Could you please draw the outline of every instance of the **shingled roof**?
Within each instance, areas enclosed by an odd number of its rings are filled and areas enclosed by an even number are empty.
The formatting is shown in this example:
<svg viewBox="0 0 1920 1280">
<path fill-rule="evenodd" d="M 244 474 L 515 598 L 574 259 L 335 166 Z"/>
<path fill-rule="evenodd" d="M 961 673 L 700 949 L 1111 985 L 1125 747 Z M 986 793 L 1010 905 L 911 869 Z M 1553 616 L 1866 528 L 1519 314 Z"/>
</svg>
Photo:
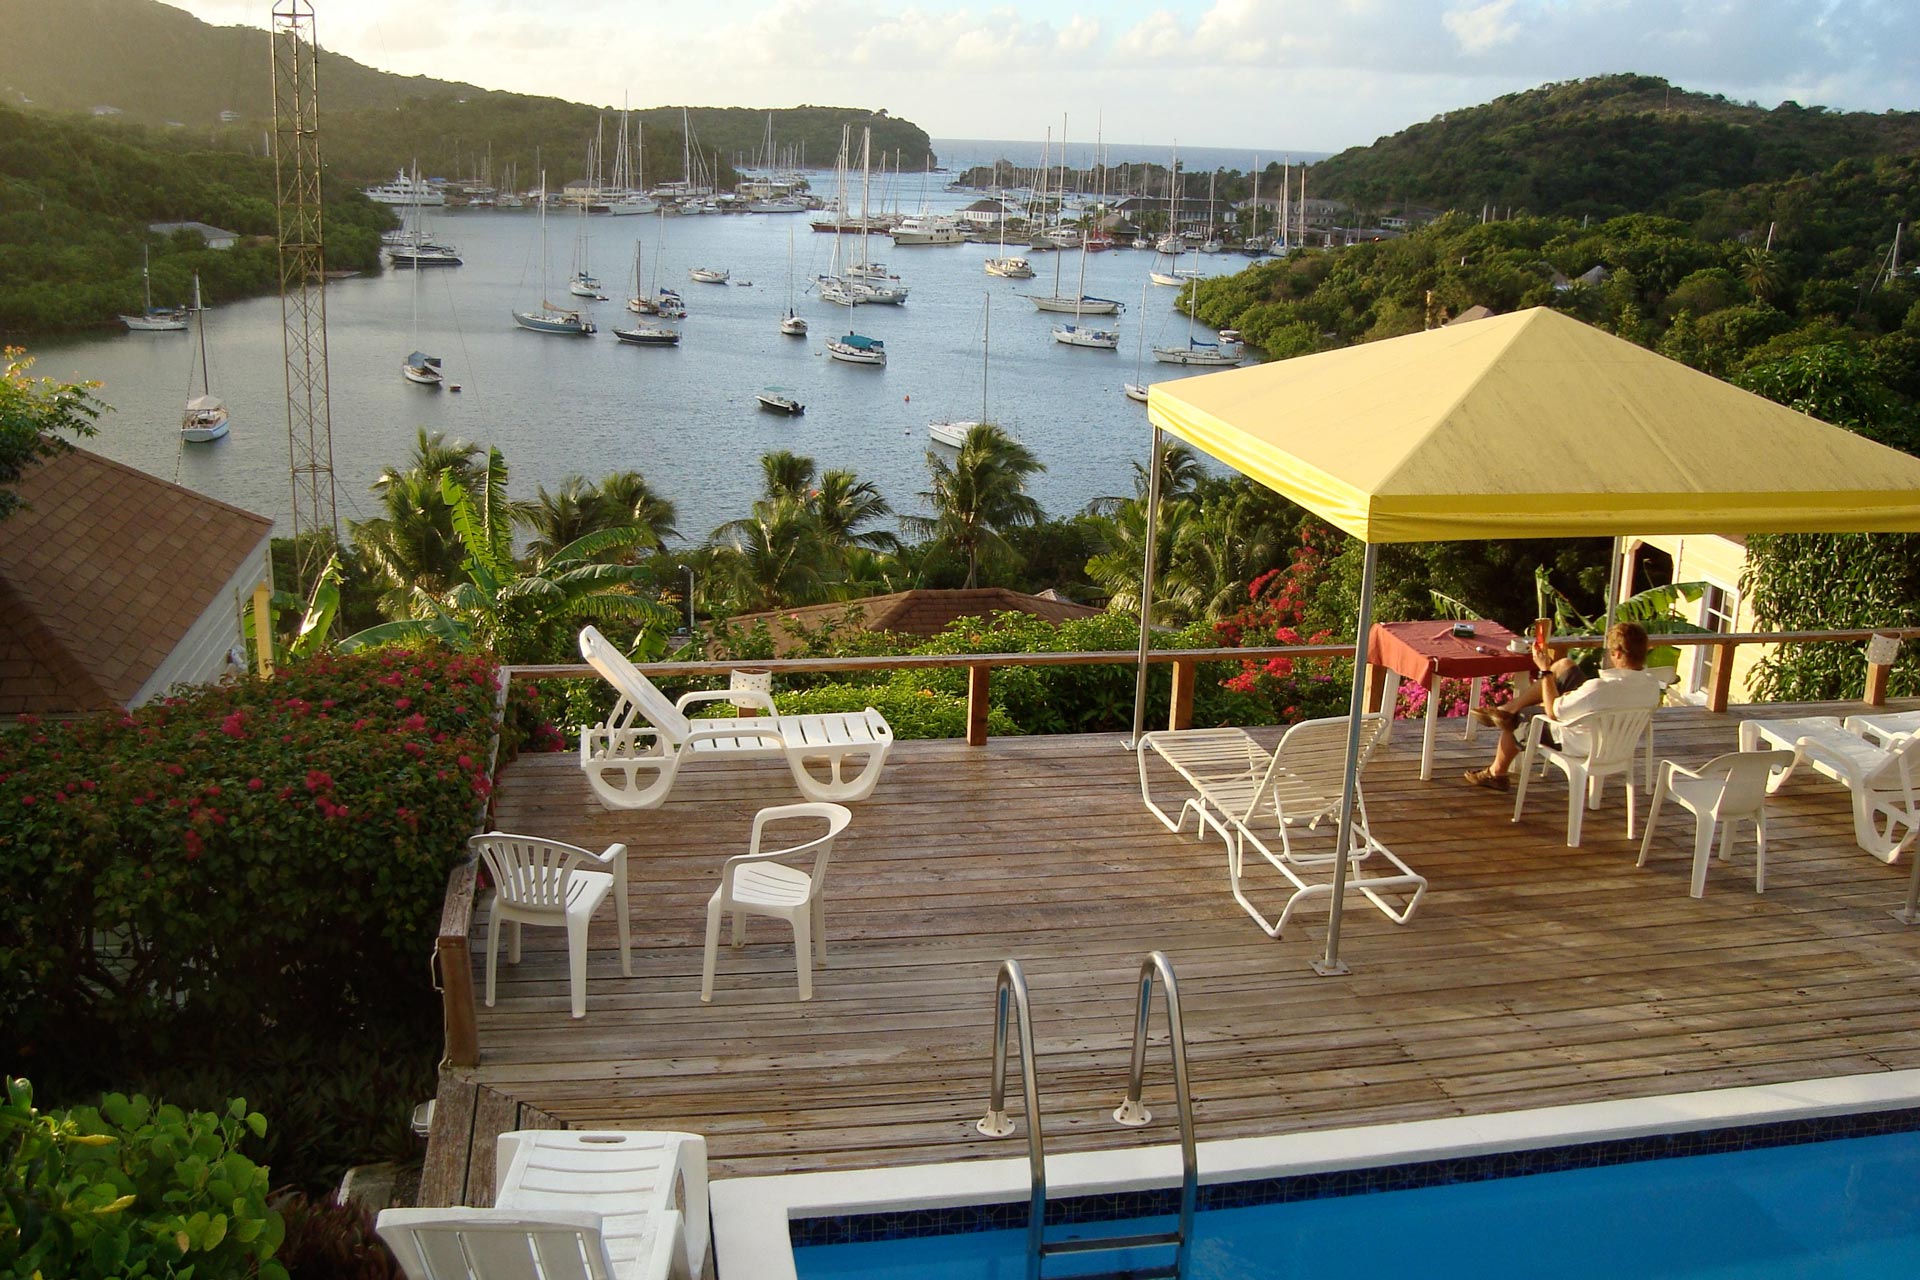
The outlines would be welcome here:
<svg viewBox="0 0 1920 1280">
<path fill-rule="evenodd" d="M 33 466 L 14 488 L 24 503 L 0 528 L 0 693 L 0 716 L 82 712 L 127 706 L 247 560 L 271 534 L 273 521 L 84 450 L 71 448 Z"/>
<path fill-rule="evenodd" d="M 748 628 L 765 621 L 775 641 L 776 652 L 783 655 L 798 644 L 794 633 L 799 629 L 814 630 L 830 622 L 848 621 L 865 630 L 919 636 L 935 636 L 958 618 L 987 617 L 1000 612 L 1023 612 L 1056 624 L 1069 619 L 1095 616 L 1105 611 L 1048 595 L 1034 595 L 1003 588 L 919 589 L 844 601 L 740 615 L 730 620 L 733 625 Z"/>
</svg>

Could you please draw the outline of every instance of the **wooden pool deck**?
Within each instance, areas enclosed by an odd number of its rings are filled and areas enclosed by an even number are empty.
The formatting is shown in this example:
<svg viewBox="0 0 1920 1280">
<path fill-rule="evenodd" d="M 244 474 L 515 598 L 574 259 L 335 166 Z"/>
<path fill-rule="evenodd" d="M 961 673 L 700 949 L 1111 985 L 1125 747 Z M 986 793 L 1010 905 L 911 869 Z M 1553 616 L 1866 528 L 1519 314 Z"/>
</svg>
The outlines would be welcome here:
<svg viewBox="0 0 1920 1280">
<path fill-rule="evenodd" d="M 1419 915 L 1400 928 L 1355 897 L 1345 916 L 1346 977 L 1316 977 L 1308 963 L 1324 949 L 1324 909 L 1269 941 L 1229 896 L 1222 843 L 1168 833 L 1141 805 L 1134 759 L 1113 735 L 899 743 L 876 796 L 861 805 L 831 864 L 827 915 L 830 958 L 808 1003 L 797 1002 L 791 936 L 775 922 L 754 921 L 745 951 L 722 951 L 714 1002 L 699 1002 L 705 904 L 724 858 L 742 850 L 755 809 L 798 799 L 779 762 L 690 767 L 665 807 L 648 813 L 608 813 L 591 798 L 572 754 L 522 757 L 506 769 L 497 796 L 499 826 L 600 848 L 618 839 L 629 845 L 635 976 L 621 977 L 611 911 L 595 921 L 585 1020 L 570 1020 L 560 931 L 528 930 L 522 963 L 502 966 L 497 1006 L 479 1009 L 480 1066 L 445 1073 L 421 1203 L 489 1203 L 493 1133 L 517 1126 L 677 1128 L 707 1135 L 715 1177 L 1019 1155 L 1025 1147 L 974 1133 L 987 1094 L 994 977 L 1001 959 L 1020 958 L 1032 990 L 1041 1102 L 1050 1152 L 1173 1141 L 1169 1107 L 1146 1130 L 1119 1130 L 1107 1116 L 1125 1089 L 1134 981 L 1144 953 L 1163 949 L 1178 969 L 1200 1139 L 1216 1139 L 1920 1067 L 1920 932 L 1889 917 L 1904 899 L 1907 865 L 1886 866 L 1855 846 L 1844 790 L 1797 776 L 1774 801 L 1768 892 L 1754 894 L 1750 835 L 1730 868 L 1715 862 L 1704 900 L 1688 898 L 1691 815 L 1669 806 L 1650 867 L 1636 870 L 1617 783 L 1576 849 L 1565 848 L 1566 788 L 1556 773 L 1531 794 L 1523 823 L 1511 824 L 1511 798 L 1461 786 L 1458 774 L 1487 755 L 1488 739 L 1462 744 L 1456 720 L 1442 734 L 1433 782 L 1418 781 L 1418 726 L 1402 725 L 1367 775 L 1374 832 L 1431 882 Z M 1858 703 L 1659 712 L 1659 753 L 1694 764 L 1733 747 L 1740 716 L 1858 712 Z M 1164 1028 L 1156 1011 L 1147 1098 L 1170 1096 Z M 485 904 L 473 932 L 476 989 L 484 992 Z"/>
</svg>

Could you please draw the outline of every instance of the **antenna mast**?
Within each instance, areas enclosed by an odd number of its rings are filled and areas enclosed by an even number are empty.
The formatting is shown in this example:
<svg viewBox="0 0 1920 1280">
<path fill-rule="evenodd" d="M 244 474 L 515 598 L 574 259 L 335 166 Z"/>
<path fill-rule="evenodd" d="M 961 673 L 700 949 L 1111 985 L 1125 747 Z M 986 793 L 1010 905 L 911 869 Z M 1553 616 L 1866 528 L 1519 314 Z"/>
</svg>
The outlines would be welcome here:
<svg viewBox="0 0 1920 1280">
<path fill-rule="evenodd" d="M 339 533 L 332 454 L 325 314 L 325 280 L 314 12 L 310 0 L 275 0 L 272 15 L 272 75 L 275 139 L 274 155 L 292 505 L 292 532 L 298 548 L 298 587 L 304 594 L 330 548 L 299 545 L 302 534 L 329 533 L 337 544 Z"/>
</svg>

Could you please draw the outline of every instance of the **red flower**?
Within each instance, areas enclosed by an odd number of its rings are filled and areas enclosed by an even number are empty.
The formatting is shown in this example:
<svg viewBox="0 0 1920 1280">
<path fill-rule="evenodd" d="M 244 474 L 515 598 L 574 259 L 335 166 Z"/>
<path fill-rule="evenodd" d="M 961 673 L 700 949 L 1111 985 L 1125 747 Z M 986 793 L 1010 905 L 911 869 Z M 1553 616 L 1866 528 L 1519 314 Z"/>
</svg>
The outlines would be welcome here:
<svg viewBox="0 0 1920 1280">
<path fill-rule="evenodd" d="M 258 792 L 264 787 L 264 780 L 256 776 L 249 779 L 247 784 L 248 790 Z"/>
<path fill-rule="evenodd" d="M 24 806 L 31 807 L 37 803 L 37 797 L 30 793 L 21 796 L 20 803 Z"/>
<path fill-rule="evenodd" d="M 394 705 L 397 710 L 405 711 L 411 706 L 412 702 L 411 698 L 403 696 L 395 700 Z"/>
</svg>

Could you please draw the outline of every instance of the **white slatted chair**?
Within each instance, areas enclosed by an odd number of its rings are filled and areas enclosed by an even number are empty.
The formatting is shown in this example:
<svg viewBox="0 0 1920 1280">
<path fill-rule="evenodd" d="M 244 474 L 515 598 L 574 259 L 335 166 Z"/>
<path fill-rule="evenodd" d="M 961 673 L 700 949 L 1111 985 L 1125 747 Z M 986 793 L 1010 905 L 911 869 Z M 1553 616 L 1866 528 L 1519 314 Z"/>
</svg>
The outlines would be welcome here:
<svg viewBox="0 0 1920 1280">
<path fill-rule="evenodd" d="M 669 1272 L 615 1271 L 596 1213 L 554 1211 L 539 1213 L 508 1209 L 382 1209 L 376 1221 L 377 1232 L 390 1247 L 408 1280 L 668 1280 Z"/>
<path fill-rule="evenodd" d="M 1332 885 L 1325 877 L 1337 856 L 1336 850 L 1304 851 L 1294 847 L 1294 831 L 1317 828 L 1323 820 L 1337 820 L 1344 779 L 1348 718 L 1337 717 L 1299 722 L 1288 729 L 1273 752 L 1266 751 L 1244 730 L 1233 728 L 1153 732 L 1142 736 L 1136 751 L 1144 803 L 1169 830 L 1180 832 L 1189 812 L 1196 816 L 1196 838 L 1213 828 L 1227 845 L 1231 889 L 1236 900 L 1270 937 L 1278 937 L 1297 910 L 1314 899 L 1331 897 Z M 1356 789 L 1355 843 L 1349 854 L 1348 890 L 1361 894 L 1396 924 L 1408 923 L 1424 894 L 1427 882 L 1372 836 L 1367 823 L 1364 790 Z M 1280 873 L 1291 891 L 1278 917 L 1269 919 L 1248 896 L 1244 871 L 1248 846 Z M 1150 755 L 1172 769 L 1192 791 L 1172 816 L 1154 798 L 1149 771 Z M 1386 717 L 1377 713 L 1362 717 L 1359 760 L 1362 770 L 1387 732 Z M 1337 823 L 1329 823 L 1337 842 Z"/>
<path fill-rule="evenodd" d="M 538 1130 L 502 1133 L 497 1142 L 495 1208 L 389 1209 L 380 1213 L 376 1229 L 392 1248 L 410 1280 L 699 1280 L 710 1273 L 705 1141 L 696 1135 L 667 1132 Z"/>
<path fill-rule="evenodd" d="M 1637 866 L 1646 866 L 1664 800 L 1671 798 L 1696 816 L 1690 896 L 1702 898 L 1716 829 L 1720 831 L 1719 854 L 1721 862 L 1729 862 L 1736 828 L 1741 820 L 1754 824 L 1756 844 L 1755 891 L 1764 893 L 1766 865 L 1766 808 L 1767 788 L 1770 772 L 1792 767 L 1792 752 L 1780 751 L 1727 753 L 1710 760 L 1698 770 L 1690 770 L 1670 760 L 1663 761 L 1658 784 L 1652 796 Z"/>
<path fill-rule="evenodd" d="M 1794 763 L 1773 777 L 1768 791 L 1777 791 L 1801 764 L 1843 785 L 1850 793 L 1856 840 L 1863 849 L 1884 862 L 1895 862 L 1920 833 L 1920 802 L 1915 775 L 1920 773 L 1920 734 L 1881 733 L 1884 748 L 1847 729 L 1837 717 L 1810 717 L 1793 719 L 1744 721 L 1739 728 L 1741 750 L 1754 750 L 1764 745 L 1793 751 Z"/>
<path fill-rule="evenodd" d="M 587 943 L 591 917 L 610 894 L 615 901 L 623 974 L 631 977 L 631 943 L 625 844 L 614 844 L 600 854 L 557 841 L 496 831 L 472 837 L 468 845 L 483 858 L 496 888 L 489 913 L 485 1003 L 494 1007 L 499 942 L 503 924 L 510 924 L 509 962 L 520 962 L 522 924 L 564 928 L 567 935 L 572 1018 L 585 1016 Z"/>
<path fill-rule="evenodd" d="M 581 732 L 580 761 L 594 795 L 609 809 L 651 809 L 665 802 L 682 764 L 691 758 L 785 759 L 800 793 L 811 801 L 849 803 L 866 799 L 874 790 L 893 741 L 893 732 L 879 711 L 870 707 L 863 712 L 781 715 L 767 695 L 743 688 L 689 693 L 673 703 L 595 628 L 588 625 L 578 638 L 583 657 L 621 695 L 607 721 Z M 690 721 L 685 709 L 702 702 L 751 700 L 764 704 L 766 716 Z M 817 763 L 826 765 L 824 778 L 810 770 Z"/>
<path fill-rule="evenodd" d="M 827 959 L 824 911 L 824 885 L 835 839 L 850 825 L 851 811 L 839 804 L 814 802 L 761 809 L 754 817 L 748 853 L 727 859 L 719 885 L 708 904 L 701 1000 L 712 1000 L 719 938 L 723 917 L 732 916 L 732 947 L 744 946 L 746 916 L 755 915 L 787 920 L 793 930 L 800 1000 L 811 1000 L 813 952 L 817 947 L 819 963 L 824 967 Z M 825 822 L 827 830 L 800 843 L 770 850 L 762 850 L 763 834 L 769 825 L 796 821 Z M 807 871 L 787 864 L 811 858 Z"/>
<path fill-rule="evenodd" d="M 1567 846 L 1580 846 L 1585 809 L 1599 807 L 1606 779 L 1617 775 L 1625 778 L 1628 839 L 1634 837 L 1637 789 L 1632 776 L 1638 750 L 1649 729 L 1653 711 L 1650 707 L 1642 709 L 1593 711 L 1561 722 L 1543 714 L 1528 720 L 1512 820 L 1519 823 L 1536 766 L 1542 776 L 1549 764 L 1565 774 L 1569 784 Z M 1563 745 L 1556 746 L 1547 735 L 1551 727 Z"/>
</svg>

